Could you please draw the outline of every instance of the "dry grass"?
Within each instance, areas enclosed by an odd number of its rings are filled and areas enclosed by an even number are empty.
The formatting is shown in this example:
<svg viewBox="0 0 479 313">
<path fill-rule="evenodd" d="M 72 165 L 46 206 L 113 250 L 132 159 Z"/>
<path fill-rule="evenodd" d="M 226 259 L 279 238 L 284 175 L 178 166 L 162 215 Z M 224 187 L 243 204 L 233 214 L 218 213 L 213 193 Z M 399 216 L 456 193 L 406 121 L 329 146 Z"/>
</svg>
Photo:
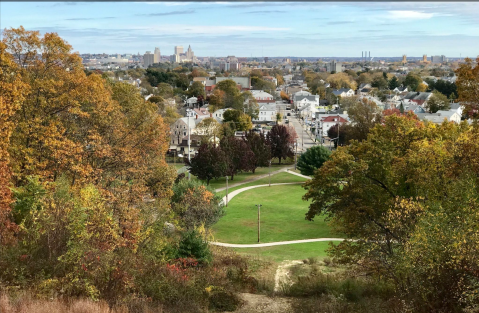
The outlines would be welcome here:
<svg viewBox="0 0 479 313">
<path fill-rule="evenodd" d="M 160 308 L 151 308 L 146 304 L 140 303 L 131 308 L 124 306 L 122 306 L 110 309 L 107 303 L 103 301 L 99 301 L 97 302 L 86 299 L 71 299 L 67 301 L 63 301 L 59 299 L 49 300 L 32 299 L 31 297 L 25 294 L 14 299 L 9 297 L 5 294 L 1 294 L 0 297 L 0 312 L 3 313 L 131 313 L 160 313 L 165 312 Z"/>
</svg>

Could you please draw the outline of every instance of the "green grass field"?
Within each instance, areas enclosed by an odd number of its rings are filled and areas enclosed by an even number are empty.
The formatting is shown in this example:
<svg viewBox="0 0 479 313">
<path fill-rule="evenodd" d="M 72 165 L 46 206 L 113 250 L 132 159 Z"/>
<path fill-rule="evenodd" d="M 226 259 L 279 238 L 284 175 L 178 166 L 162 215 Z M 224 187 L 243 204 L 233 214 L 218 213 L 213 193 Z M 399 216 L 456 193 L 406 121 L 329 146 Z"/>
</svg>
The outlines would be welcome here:
<svg viewBox="0 0 479 313">
<path fill-rule="evenodd" d="M 282 172 L 282 173 L 275 174 L 271 176 L 271 184 L 280 183 L 301 182 L 305 182 L 307 179 L 291 174 L 286 172 Z M 235 190 L 251 186 L 267 184 L 269 183 L 269 177 L 265 177 L 256 181 L 244 184 L 236 187 L 230 188 L 228 189 L 230 193 Z M 226 194 L 226 190 L 218 192 L 216 193 L 223 198 Z"/>
<path fill-rule="evenodd" d="M 229 185 L 244 182 L 245 180 L 252 179 L 259 176 L 264 175 L 269 173 L 269 168 L 267 167 L 260 167 L 262 168 L 257 168 L 254 174 L 250 172 L 242 173 L 240 173 L 234 176 L 234 180 L 229 179 Z M 210 186 L 214 189 L 225 187 L 226 187 L 226 179 L 227 178 L 223 177 L 216 180 L 214 179 L 210 181 Z M 271 167 L 271 172 L 272 172 L 291 166 L 291 165 L 283 165 L 272 164 Z"/>
<path fill-rule="evenodd" d="M 249 255 L 261 258 L 268 259 L 279 262 L 286 260 L 294 260 L 305 259 L 311 257 L 323 258 L 326 257 L 326 250 L 329 246 L 329 242 L 314 242 L 310 243 L 293 244 L 278 246 L 258 248 L 233 248 L 238 253 L 244 255 Z"/>
<path fill-rule="evenodd" d="M 306 191 L 299 185 L 285 185 L 283 186 L 261 187 L 243 192 L 231 200 L 226 209 L 226 213 L 213 228 L 215 232 L 215 240 L 228 243 L 257 243 L 257 209 L 255 205 L 259 203 L 262 204 L 261 211 L 261 243 L 315 238 L 332 237 L 327 223 L 320 218 L 316 218 L 314 222 L 305 220 L 305 214 L 308 210 L 308 202 L 301 200 Z M 287 173 L 280 173 L 291 176 L 298 177 Z"/>
</svg>

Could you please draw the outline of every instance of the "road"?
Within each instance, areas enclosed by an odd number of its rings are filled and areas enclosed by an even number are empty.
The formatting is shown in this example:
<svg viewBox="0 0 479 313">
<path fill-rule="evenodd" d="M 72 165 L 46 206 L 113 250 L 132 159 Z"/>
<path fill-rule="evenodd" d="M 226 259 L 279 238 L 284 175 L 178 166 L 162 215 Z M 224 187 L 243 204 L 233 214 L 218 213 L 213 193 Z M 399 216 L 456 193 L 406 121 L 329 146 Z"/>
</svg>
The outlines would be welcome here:
<svg viewBox="0 0 479 313">
<path fill-rule="evenodd" d="M 298 120 L 293 114 L 290 116 L 288 116 L 289 121 L 290 121 L 289 125 L 293 126 L 295 129 L 298 136 L 297 143 L 298 141 L 298 145 L 297 149 L 298 153 L 301 153 L 305 151 L 316 144 L 311 137 L 309 132 L 306 132 L 306 127 L 302 128 L 304 127 L 300 124 L 299 118 Z"/>
</svg>

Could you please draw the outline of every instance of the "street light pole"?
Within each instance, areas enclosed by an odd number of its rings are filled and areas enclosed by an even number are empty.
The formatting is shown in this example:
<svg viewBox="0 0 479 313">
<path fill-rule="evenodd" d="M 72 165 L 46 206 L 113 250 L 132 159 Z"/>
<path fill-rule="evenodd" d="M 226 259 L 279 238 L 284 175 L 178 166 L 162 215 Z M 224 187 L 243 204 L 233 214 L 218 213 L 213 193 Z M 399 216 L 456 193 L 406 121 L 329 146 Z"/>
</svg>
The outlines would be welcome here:
<svg viewBox="0 0 479 313">
<path fill-rule="evenodd" d="M 191 112 L 188 108 L 187 110 L 188 127 L 188 160 L 190 164 L 190 112 Z M 188 172 L 188 180 L 192 179 L 191 178 L 191 175 L 189 170 Z"/>
<path fill-rule="evenodd" d="M 260 241 L 260 207 L 263 205 L 259 204 L 257 205 L 258 209 L 258 244 Z"/>
<path fill-rule="evenodd" d="M 226 175 L 226 208 L 228 205 L 228 175 Z"/>
<path fill-rule="evenodd" d="M 269 160 L 269 187 L 271 187 L 271 160 Z"/>
</svg>

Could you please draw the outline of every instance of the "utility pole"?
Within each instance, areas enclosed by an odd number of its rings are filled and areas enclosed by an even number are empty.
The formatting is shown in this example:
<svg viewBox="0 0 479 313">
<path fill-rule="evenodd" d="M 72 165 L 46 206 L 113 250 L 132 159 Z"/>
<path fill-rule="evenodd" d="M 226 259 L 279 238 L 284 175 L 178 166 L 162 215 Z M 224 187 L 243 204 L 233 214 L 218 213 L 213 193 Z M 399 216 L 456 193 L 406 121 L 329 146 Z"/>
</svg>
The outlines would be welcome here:
<svg viewBox="0 0 479 313">
<path fill-rule="evenodd" d="M 338 113 L 338 138 L 337 147 L 339 147 L 339 141 L 340 127 L 340 116 Z"/>
<path fill-rule="evenodd" d="M 190 115 L 190 111 L 191 110 L 187 109 L 188 128 L 188 160 L 190 164 Z M 191 175 L 189 170 L 188 172 L 188 180 L 192 179 L 191 178 Z"/>
<path fill-rule="evenodd" d="M 228 205 L 228 175 L 226 175 L 226 208 Z"/>
<path fill-rule="evenodd" d="M 260 207 L 263 205 L 259 204 L 257 205 L 258 211 L 258 243 L 260 243 Z"/>
<path fill-rule="evenodd" d="M 296 171 L 297 161 L 297 149 L 298 145 L 297 142 L 297 138 L 295 141 L 296 152 L 295 153 L 295 169 Z"/>
<path fill-rule="evenodd" d="M 271 160 L 269 160 L 269 187 L 271 187 Z"/>
</svg>

